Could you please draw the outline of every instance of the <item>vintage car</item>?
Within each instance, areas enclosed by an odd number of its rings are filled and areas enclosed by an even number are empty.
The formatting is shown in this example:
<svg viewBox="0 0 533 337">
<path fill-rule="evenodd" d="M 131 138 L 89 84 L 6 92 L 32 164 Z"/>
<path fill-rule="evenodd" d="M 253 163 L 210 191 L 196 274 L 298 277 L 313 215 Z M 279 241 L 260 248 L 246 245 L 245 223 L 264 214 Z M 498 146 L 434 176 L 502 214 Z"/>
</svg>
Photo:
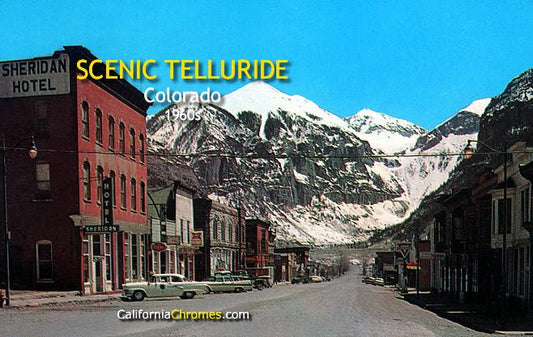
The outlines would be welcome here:
<svg viewBox="0 0 533 337">
<path fill-rule="evenodd" d="M 208 280 L 207 283 L 212 292 L 235 292 L 252 291 L 253 287 L 251 280 L 241 279 L 238 276 L 234 276 L 228 273 L 216 273 L 214 277 L 209 278 L 209 282 Z"/>
<path fill-rule="evenodd" d="M 210 287 L 205 283 L 200 282 L 188 281 L 186 277 L 180 274 L 153 274 L 148 281 L 142 282 L 127 283 L 123 285 L 123 292 L 120 297 L 124 300 L 130 300 L 141 301 L 145 298 L 168 297 L 179 297 L 183 299 L 192 299 L 198 294 L 206 294 L 211 292 Z"/>
</svg>

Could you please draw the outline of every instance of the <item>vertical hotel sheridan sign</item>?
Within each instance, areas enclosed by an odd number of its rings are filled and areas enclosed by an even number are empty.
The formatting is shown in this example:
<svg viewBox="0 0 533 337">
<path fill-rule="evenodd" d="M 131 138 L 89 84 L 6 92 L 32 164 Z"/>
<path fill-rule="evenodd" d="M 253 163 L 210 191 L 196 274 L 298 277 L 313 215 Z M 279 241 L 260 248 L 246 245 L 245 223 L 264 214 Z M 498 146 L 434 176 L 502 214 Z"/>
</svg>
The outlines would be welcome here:
<svg viewBox="0 0 533 337">
<path fill-rule="evenodd" d="M 105 178 L 103 181 L 102 199 L 102 203 L 101 226 L 85 226 L 85 233 L 92 233 L 111 232 L 118 231 L 118 226 L 113 224 L 113 209 L 112 198 L 113 194 L 112 187 L 112 178 Z"/>
<path fill-rule="evenodd" d="M 68 54 L 63 53 L 57 58 L 52 57 L 0 62 L 0 98 L 8 98 L 70 94 L 70 66 Z"/>
</svg>

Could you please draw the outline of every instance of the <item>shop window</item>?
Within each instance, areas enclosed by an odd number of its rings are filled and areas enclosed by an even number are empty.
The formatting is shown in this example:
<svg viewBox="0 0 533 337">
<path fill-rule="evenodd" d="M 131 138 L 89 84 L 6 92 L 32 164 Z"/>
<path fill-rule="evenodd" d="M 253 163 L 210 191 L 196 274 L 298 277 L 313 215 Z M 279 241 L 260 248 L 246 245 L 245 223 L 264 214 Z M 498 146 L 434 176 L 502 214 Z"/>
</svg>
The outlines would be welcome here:
<svg viewBox="0 0 533 337">
<path fill-rule="evenodd" d="M 91 180 L 90 165 L 88 161 L 83 162 L 83 198 L 86 202 L 91 200 Z"/>
<path fill-rule="evenodd" d="M 46 240 L 42 240 L 37 242 L 36 247 L 37 274 L 37 281 L 51 281 L 53 278 L 53 266 L 52 249 L 52 245 L 51 241 Z"/>
<path fill-rule="evenodd" d="M 521 222 L 522 224 L 531 220 L 530 203 L 530 186 L 526 189 L 521 191 Z"/>
<path fill-rule="evenodd" d="M 124 269 L 125 277 L 127 281 L 130 281 L 130 267 L 131 263 L 130 258 L 130 247 L 129 243 L 130 237 L 129 233 L 124 233 L 124 261 L 125 261 L 124 265 Z"/>
<path fill-rule="evenodd" d="M 108 123 L 108 145 L 109 149 L 113 150 L 115 147 L 115 121 L 113 117 L 111 116 L 109 116 Z"/>
<path fill-rule="evenodd" d="M 50 199 L 50 171 L 48 163 L 36 163 L 36 171 L 37 193 L 38 191 L 37 198 L 40 199 Z"/>
<path fill-rule="evenodd" d="M 146 268 L 145 249 L 145 238 L 144 236 L 140 236 L 140 252 L 141 272 L 141 278 L 144 278 L 146 275 Z"/>
<path fill-rule="evenodd" d="M 89 138 L 89 106 L 87 102 L 83 101 L 81 105 L 81 113 L 82 133 L 82 137 L 87 138 Z"/>
<path fill-rule="evenodd" d="M 104 255 L 102 250 L 101 235 L 99 234 L 97 234 L 92 236 L 93 242 L 92 246 L 93 250 L 93 256 L 102 256 Z"/>
<path fill-rule="evenodd" d="M 105 252 L 106 272 L 106 281 L 111 281 L 112 279 L 112 271 L 111 266 L 112 268 L 111 255 L 111 234 L 106 232 L 105 237 Z"/>
<path fill-rule="evenodd" d="M 131 237 L 131 267 L 132 279 L 136 280 L 139 278 L 138 271 L 138 237 L 136 234 L 132 234 Z"/>
<path fill-rule="evenodd" d="M 83 255 L 83 277 L 84 283 L 89 283 L 90 281 L 89 276 L 90 278 L 90 267 L 89 262 L 90 264 L 89 253 L 89 236 L 87 235 L 83 235 L 82 249 Z"/>
<path fill-rule="evenodd" d="M 97 109 L 95 111 L 95 125 L 96 137 L 95 139 L 97 143 L 102 144 L 103 140 L 102 123 L 102 114 L 101 110 Z"/>
</svg>

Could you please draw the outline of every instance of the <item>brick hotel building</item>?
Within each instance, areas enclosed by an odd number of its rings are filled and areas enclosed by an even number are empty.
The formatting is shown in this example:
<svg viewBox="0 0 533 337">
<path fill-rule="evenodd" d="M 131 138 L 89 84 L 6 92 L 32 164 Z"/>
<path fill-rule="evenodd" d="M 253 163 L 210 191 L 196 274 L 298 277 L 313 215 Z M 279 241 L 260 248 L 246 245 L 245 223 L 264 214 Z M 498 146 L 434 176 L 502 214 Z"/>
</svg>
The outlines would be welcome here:
<svg viewBox="0 0 533 337">
<path fill-rule="evenodd" d="M 147 174 L 145 152 L 146 114 L 149 104 L 144 101 L 143 94 L 125 80 L 78 80 L 76 65 L 78 59 L 97 59 L 89 50 L 80 46 L 71 46 L 55 52 L 52 56 L 26 60 L 0 62 L 0 136 L 4 135 L 6 147 L 7 179 L 11 285 L 15 289 L 45 289 L 78 290 L 85 294 L 108 292 L 118 289 L 123 282 L 145 278 L 150 231 L 147 225 L 146 206 L 146 178 Z M 113 218 L 118 230 L 111 232 L 93 232 L 101 223 L 101 206 L 102 183 L 105 176 L 113 180 Z M 5 234 L 3 228 L 0 255 L 0 288 L 4 288 L 6 279 Z M 29 146 L 27 139 L 33 136 L 39 152 L 33 161 L 22 148 Z M 103 68 L 94 68 L 102 74 Z"/>
</svg>

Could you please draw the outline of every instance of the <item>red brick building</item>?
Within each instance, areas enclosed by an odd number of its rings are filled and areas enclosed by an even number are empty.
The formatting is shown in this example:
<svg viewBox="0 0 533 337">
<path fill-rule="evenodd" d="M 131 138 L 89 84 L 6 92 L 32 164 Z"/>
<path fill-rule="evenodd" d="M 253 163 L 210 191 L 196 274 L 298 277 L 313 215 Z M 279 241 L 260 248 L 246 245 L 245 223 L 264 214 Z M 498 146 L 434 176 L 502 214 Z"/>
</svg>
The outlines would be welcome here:
<svg viewBox="0 0 533 337">
<path fill-rule="evenodd" d="M 269 275 L 273 281 L 274 275 L 274 253 L 273 248 L 271 251 L 270 228 L 270 224 L 264 220 L 258 219 L 246 219 L 246 269 L 257 276 L 262 276 Z"/>
<path fill-rule="evenodd" d="M 144 278 L 146 273 L 147 234 L 146 199 L 145 129 L 146 111 L 149 106 L 139 91 L 125 80 L 78 80 L 76 64 L 79 59 L 93 60 L 97 58 L 88 50 L 78 45 L 57 51 L 50 57 L 4 62 L 0 63 L 0 133 L 4 135 L 6 144 L 8 202 L 11 257 L 11 282 L 13 288 L 24 288 L 78 290 L 85 294 L 113 291 L 126 281 Z M 103 179 L 108 177 L 113 180 L 113 219 L 118 231 L 110 232 L 93 232 L 101 223 L 102 206 L 101 201 Z M 32 160 L 23 152 L 9 148 L 33 135 L 39 151 L 37 158 Z M 5 265 L 5 242 L 2 242 L 1 265 Z M 95 72 L 103 74 L 103 67 L 95 67 Z M 6 280 L 3 266 L 1 280 Z"/>
</svg>

